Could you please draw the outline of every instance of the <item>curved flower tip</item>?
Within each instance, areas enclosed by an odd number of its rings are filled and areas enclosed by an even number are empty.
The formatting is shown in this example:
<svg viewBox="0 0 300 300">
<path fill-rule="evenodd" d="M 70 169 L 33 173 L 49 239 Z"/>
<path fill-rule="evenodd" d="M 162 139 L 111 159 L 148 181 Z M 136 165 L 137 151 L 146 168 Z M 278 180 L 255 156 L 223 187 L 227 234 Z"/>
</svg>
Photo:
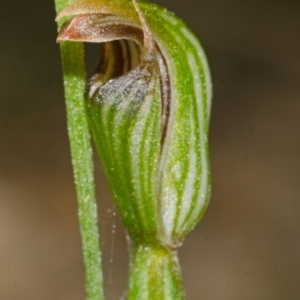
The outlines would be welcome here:
<svg viewBox="0 0 300 300">
<path fill-rule="evenodd" d="M 87 86 L 87 111 L 91 130 L 117 206 L 123 221 L 132 238 L 144 243 L 154 243 L 168 247 L 175 248 L 180 244 L 184 236 L 192 229 L 202 216 L 208 203 L 210 192 L 210 177 L 208 153 L 208 127 L 211 96 L 211 85 L 208 65 L 203 51 L 198 41 L 184 23 L 161 7 L 144 2 L 129 1 L 121 0 L 83 0 L 66 9 L 57 17 L 73 16 L 70 21 L 63 26 L 58 36 L 58 41 L 65 40 L 104 43 L 102 57 L 96 74 L 92 76 Z"/>
</svg>

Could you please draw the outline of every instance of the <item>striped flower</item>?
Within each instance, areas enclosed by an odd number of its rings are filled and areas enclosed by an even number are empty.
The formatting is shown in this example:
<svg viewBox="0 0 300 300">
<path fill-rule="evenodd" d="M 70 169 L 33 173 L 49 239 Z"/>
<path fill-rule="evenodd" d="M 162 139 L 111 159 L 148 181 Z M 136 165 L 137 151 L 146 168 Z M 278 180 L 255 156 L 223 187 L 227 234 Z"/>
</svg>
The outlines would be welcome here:
<svg viewBox="0 0 300 300">
<path fill-rule="evenodd" d="M 207 206 L 210 193 L 210 176 L 208 154 L 208 129 L 211 95 L 211 84 L 209 70 L 204 53 L 198 41 L 184 23 L 171 13 L 160 7 L 147 2 L 133 3 L 127 0 L 82 0 L 66 8 L 57 18 L 68 17 L 69 19 L 59 33 L 58 41 L 78 41 L 103 43 L 101 60 L 97 71 L 87 84 L 87 110 L 91 131 L 105 171 L 115 201 L 123 222 L 133 240 L 138 243 L 159 245 L 173 249 L 180 245 L 183 238 L 199 221 Z"/>
</svg>

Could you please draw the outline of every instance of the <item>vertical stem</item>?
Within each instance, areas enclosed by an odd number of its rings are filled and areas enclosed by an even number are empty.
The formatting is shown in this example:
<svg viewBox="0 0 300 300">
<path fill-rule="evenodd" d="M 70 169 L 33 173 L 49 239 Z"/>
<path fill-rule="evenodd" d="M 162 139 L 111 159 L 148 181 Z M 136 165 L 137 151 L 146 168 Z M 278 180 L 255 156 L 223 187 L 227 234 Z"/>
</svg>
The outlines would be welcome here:
<svg viewBox="0 0 300 300">
<path fill-rule="evenodd" d="M 85 103 L 84 94 L 86 81 L 83 44 L 79 43 L 61 42 L 60 46 L 63 71 L 68 130 L 71 152 L 74 176 L 76 188 L 78 205 L 78 211 L 84 263 L 85 263 L 86 291 L 88 300 L 104 300 L 103 283 L 103 278 L 101 260 L 101 254 L 99 242 L 99 236 L 97 216 L 97 206 L 96 202 L 91 141 L 85 110 Z M 56 9 L 58 13 L 65 5 L 70 3 L 70 1 L 64 0 L 56 0 Z"/>
<path fill-rule="evenodd" d="M 164 300 L 183 300 L 185 297 L 182 285 L 181 272 L 178 260 L 177 252 L 164 248 L 153 246 L 138 245 L 134 247 L 132 254 L 130 270 L 130 275 L 128 293 L 128 300 L 151 300 L 155 299 Z"/>
</svg>

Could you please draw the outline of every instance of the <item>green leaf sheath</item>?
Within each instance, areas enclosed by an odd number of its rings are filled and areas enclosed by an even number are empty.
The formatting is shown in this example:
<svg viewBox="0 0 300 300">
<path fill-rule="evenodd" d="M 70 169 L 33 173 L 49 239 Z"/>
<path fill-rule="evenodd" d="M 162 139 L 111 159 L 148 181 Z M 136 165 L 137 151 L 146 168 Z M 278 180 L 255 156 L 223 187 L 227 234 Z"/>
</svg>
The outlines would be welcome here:
<svg viewBox="0 0 300 300">
<path fill-rule="evenodd" d="M 95 195 L 93 168 L 92 152 L 89 129 L 85 111 L 85 103 L 84 94 L 86 82 L 83 45 L 82 43 L 78 43 L 62 42 L 60 46 L 64 80 L 64 85 L 67 115 L 68 129 L 75 183 L 76 187 L 78 204 L 78 210 L 84 262 L 85 264 L 87 300 L 100 300 L 104 299 L 103 288 L 103 281 L 101 261 L 101 254 L 99 244 L 99 236 L 97 222 L 97 209 Z M 60 11 L 64 6 L 64 1 L 57 1 L 57 11 Z"/>
<path fill-rule="evenodd" d="M 181 280 L 181 272 L 176 252 L 162 248 L 152 247 L 143 245 L 139 245 L 132 251 L 132 264 L 130 270 L 129 288 L 127 298 L 129 300 L 180 300 L 184 299 L 184 295 Z"/>
</svg>

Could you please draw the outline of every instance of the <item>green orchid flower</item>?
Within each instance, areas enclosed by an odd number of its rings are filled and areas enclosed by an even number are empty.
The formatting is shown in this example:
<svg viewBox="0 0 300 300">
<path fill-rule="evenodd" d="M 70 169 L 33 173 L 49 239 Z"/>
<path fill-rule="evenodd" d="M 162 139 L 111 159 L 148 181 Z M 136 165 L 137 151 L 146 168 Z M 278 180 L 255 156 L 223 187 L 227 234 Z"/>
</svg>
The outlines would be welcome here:
<svg viewBox="0 0 300 300">
<path fill-rule="evenodd" d="M 81 0 L 64 9 L 58 16 L 58 20 L 67 18 L 58 35 L 58 41 L 67 41 L 104 43 L 101 59 L 97 71 L 87 83 L 86 92 L 86 110 L 89 126 L 121 218 L 133 242 L 131 269 L 128 294 L 128 299 L 152 300 L 183 299 L 180 270 L 176 250 L 181 244 L 186 234 L 193 229 L 202 216 L 208 204 L 210 193 L 210 176 L 208 146 L 208 132 L 212 90 L 209 69 L 203 49 L 190 29 L 173 14 L 161 7 L 145 1 L 111 0 Z"/>
</svg>

